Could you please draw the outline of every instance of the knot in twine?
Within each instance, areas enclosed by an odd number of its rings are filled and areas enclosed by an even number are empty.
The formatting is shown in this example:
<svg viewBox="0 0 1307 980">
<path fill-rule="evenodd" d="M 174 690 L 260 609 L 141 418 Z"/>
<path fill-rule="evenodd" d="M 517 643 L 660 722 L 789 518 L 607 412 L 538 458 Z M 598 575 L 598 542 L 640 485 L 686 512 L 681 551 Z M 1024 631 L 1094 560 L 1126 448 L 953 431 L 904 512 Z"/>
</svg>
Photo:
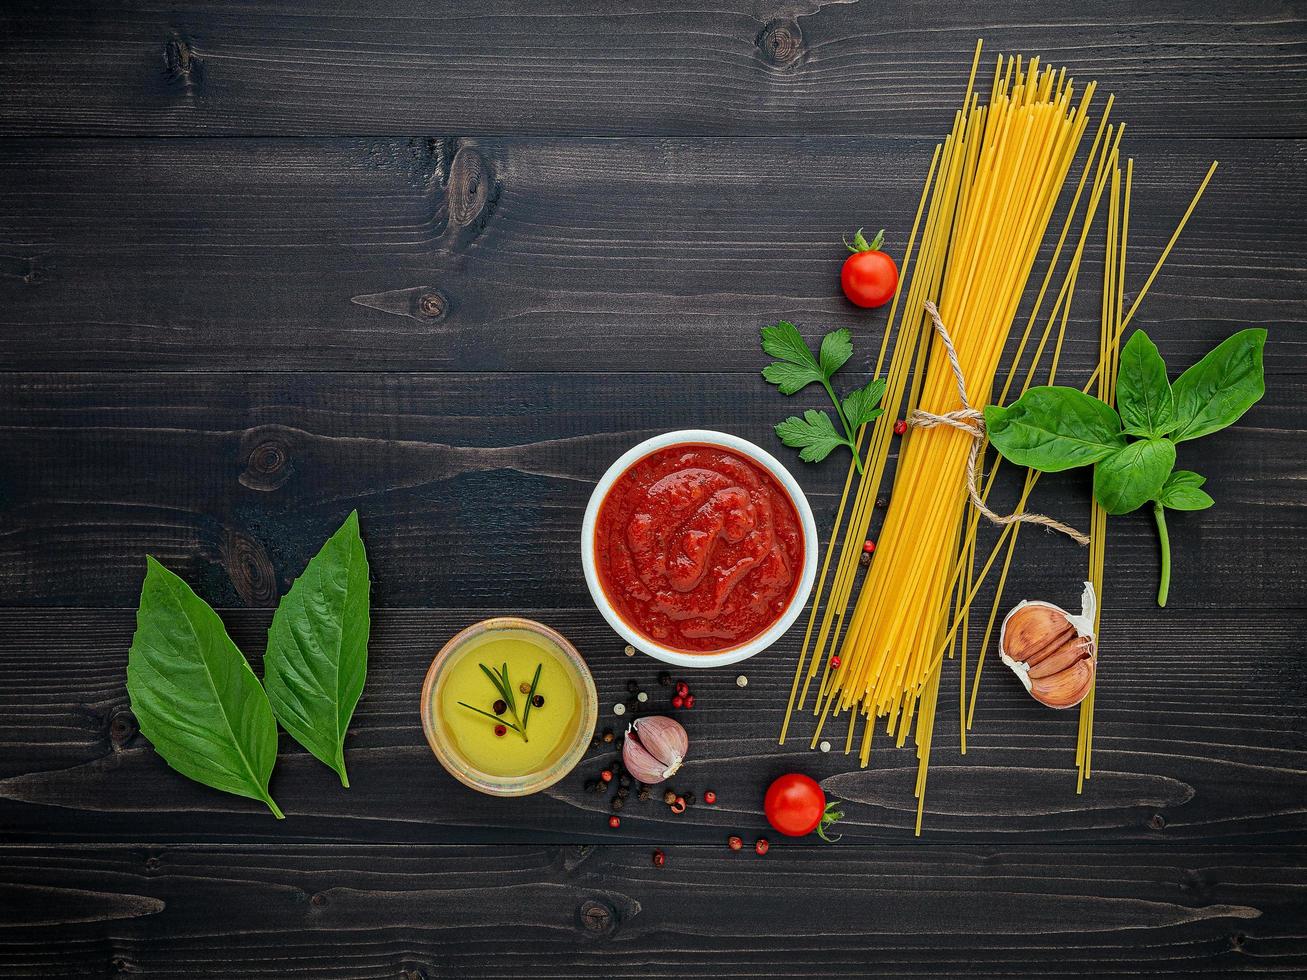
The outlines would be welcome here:
<svg viewBox="0 0 1307 980">
<path fill-rule="evenodd" d="M 994 524 L 1004 526 L 1016 523 L 1036 524 L 1066 535 L 1082 545 L 1089 545 L 1089 538 L 1075 528 L 1042 514 L 1017 512 L 1007 515 L 997 514 L 986 505 L 978 490 L 978 464 L 986 433 L 983 413 L 972 406 L 967 395 L 965 381 L 954 346 L 934 303 L 927 301 L 924 305 L 943 344 L 956 382 L 962 408 L 941 415 L 915 409 L 906 419 L 910 426 L 923 429 L 946 426 L 968 433 L 972 438 L 967 467 L 967 488 L 970 500 L 979 511 Z"/>
</svg>

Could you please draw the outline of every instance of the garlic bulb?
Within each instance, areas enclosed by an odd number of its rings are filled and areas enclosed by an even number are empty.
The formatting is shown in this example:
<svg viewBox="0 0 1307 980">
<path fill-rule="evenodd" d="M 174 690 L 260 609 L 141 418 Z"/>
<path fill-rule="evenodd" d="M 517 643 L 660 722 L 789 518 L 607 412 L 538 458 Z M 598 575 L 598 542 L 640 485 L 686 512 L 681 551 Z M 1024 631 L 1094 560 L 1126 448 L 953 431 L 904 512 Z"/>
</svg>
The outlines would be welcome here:
<svg viewBox="0 0 1307 980">
<path fill-rule="evenodd" d="M 623 763 L 628 772 L 639 782 L 651 785 L 659 783 L 673 776 L 679 769 L 688 750 L 688 737 L 686 731 L 676 720 L 663 716 L 637 718 L 628 728 L 623 747 Z"/>
<path fill-rule="evenodd" d="M 1041 601 L 1023 601 L 1009 612 L 1002 625 L 999 641 L 1000 659 L 1013 670 L 1031 695 L 1045 705 L 1058 709 L 1071 707 L 1080 703 L 1092 688 L 1096 666 L 1096 644 L 1093 632 L 1096 602 L 1092 583 L 1086 582 L 1082 597 L 1082 609 L 1080 615 L 1073 615 L 1053 604 Z"/>
</svg>

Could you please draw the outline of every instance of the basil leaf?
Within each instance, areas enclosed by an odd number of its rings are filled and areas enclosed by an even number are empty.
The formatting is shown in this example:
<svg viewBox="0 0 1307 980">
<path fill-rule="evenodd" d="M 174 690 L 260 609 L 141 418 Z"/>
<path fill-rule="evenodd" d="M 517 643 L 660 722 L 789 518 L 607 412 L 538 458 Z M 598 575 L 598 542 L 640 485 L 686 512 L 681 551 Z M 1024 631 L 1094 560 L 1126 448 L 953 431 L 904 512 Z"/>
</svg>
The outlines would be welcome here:
<svg viewBox="0 0 1307 980">
<path fill-rule="evenodd" d="M 1187 511 L 1203 510 L 1215 504 L 1213 499 L 1204 491 L 1199 488 L 1206 482 L 1206 478 L 1192 471 L 1174 471 L 1166 480 L 1157 499 L 1166 507 L 1176 510 Z"/>
<path fill-rule="evenodd" d="M 762 348 L 768 355 L 793 364 L 819 371 L 819 365 L 796 327 L 788 321 L 781 321 L 775 325 L 762 328 Z"/>
<path fill-rule="evenodd" d="M 813 382 L 820 382 L 824 380 L 823 374 L 816 368 L 777 361 L 763 369 L 762 374 L 765 380 L 777 386 L 782 394 L 792 395 Z"/>
<path fill-rule="evenodd" d="M 1228 338 L 1180 376 L 1173 386 L 1176 416 L 1172 439 L 1177 442 L 1193 439 L 1222 429 L 1236 421 L 1264 395 L 1263 349 L 1267 335 L 1265 329 L 1245 329 Z"/>
<path fill-rule="evenodd" d="M 349 785 L 343 753 L 345 735 L 365 682 L 370 621 L 368 564 L 355 510 L 312 559 L 280 603 L 272 621 L 265 658 L 265 684 L 275 717 L 292 737 L 310 753 L 337 772 L 344 787 Z"/>
<path fill-rule="evenodd" d="M 228 635 L 219 617 L 184 581 L 149 556 L 127 670 L 127 690 L 140 730 L 170 767 L 193 780 L 222 791 L 263 801 L 279 820 L 284 816 L 269 794 L 269 779 L 277 757 L 277 731 L 269 701 L 248 663 Z"/>
<path fill-rule="evenodd" d="M 819 366 L 824 376 L 828 379 L 851 358 L 853 351 L 850 330 L 843 328 L 825 334 L 819 352 Z"/>
<path fill-rule="evenodd" d="M 1136 330 L 1121 349 L 1116 394 L 1116 402 L 1126 433 L 1137 436 L 1154 437 L 1165 435 L 1173 428 L 1175 421 L 1174 401 L 1165 363 L 1153 342 L 1143 330 Z"/>
<path fill-rule="evenodd" d="M 848 441 L 837 433 L 829 416 L 824 412 L 808 409 L 802 419 L 792 416 L 775 426 L 775 431 L 786 446 L 800 449 L 800 458 L 806 462 L 819 462 L 841 445 L 848 445 Z"/>
<path fill-rule="evenodd" d="M 850 428 L 855 430 L 880 416 L 883 410 L 878 407 L 886 389 L 886 380 L 880 378 L 874 379 L 865 386 L 851 392 L 843 399 L 842 408 Z"/>
<path fill-rule="evenodd" d="M 1076 389 L 1059 386 L 1041 386 L 1028 389 L 1012 406 L 990 406 L 985 409 L 986 427 L 990 441 L 1003 456 L 1015 464 L 1047 472 L 1057 472 L 1094 463 L 1126 447 L 1120 418 L 1110 406 Z"/>
<path fill-rule="evenodd" d="M 1093 487 L 1095 497 L 1109 514 L 1116 515 L 1130 512 L 1158 496 L 1175 463 L 1176 453 L 1174 444 L 1167 439 L 1157 438 L 1136 441 L 1099 462 L 1095 468 Z"/>
</svg>

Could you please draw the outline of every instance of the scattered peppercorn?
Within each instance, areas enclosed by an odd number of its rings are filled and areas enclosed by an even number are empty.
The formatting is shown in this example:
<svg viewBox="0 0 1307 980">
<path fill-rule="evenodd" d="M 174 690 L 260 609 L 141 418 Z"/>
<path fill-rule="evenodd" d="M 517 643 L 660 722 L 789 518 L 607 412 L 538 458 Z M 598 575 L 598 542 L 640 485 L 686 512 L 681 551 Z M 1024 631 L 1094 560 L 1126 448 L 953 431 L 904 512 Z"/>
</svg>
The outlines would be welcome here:
<svg viewBox="0 0 1307 980">
<path fill-rule="evenodd" d="M 648 801 L 651 797 L 651 791 L 649 786 L 641 783 L 637 791 L 637 798 L 642 801 Z"/>
<path fill-rule="evenodd" d="M 866 540 L 863 545 L 863 552 L 869 554 L 874 553 L 876 546 L 874 541 L 870 540 Z"/>
<path fill-rule="evenodd" d="M 675 687 L 677 695 L 684 697 L 689 693 L 688 683 L 682 681 L 678 681 Z"/>
<path fill-rule="evenodd" d="M 663 802 L 669 805 L 674 803 L 677 795 L 674 791 L 669 789 L 663 795 Z"/>
<path fill-rule="evenodd" d="M 714 791 L 709 790 L 704 792 L 704 802 L 709 805 L 714 805 L 717 801 L 717 797 Z"/>
<path fill-rule="evenodd" d="M 831 749 L 831 744 L 828 740 L 823 740 L 819 746 L 820 751 L 824 752 L 829 752 Z"/>
<path fill-rule="evenodd" d="M 742 839 L 738 836 L 732 835 L 728 837 L 728 846 L 733 851 L 738 851 L 742 849 Z"/>
<path fill-rule="evenodd" d="M 591 748 L 597 748 L 602 742 L 601 737 L 597 734 L 592 737 L 591 743 Z"/>
<path fill-rule="evenodd" d="M 619 778 L 618 782 L 620 787 L 627 788 L 631 785 L 631 780 L 629 776 L 630 775 L 622 774 Z"/>
<path fill-rule="evenodd" d="M 688 709 L 693 708 L 695 701 L 695 696 L 692 694 L 688 694 L 683 698 L 684 707 Z"/>
<path fill-rule="evenodd" d="M 887 509 L 889 501 L 887 497 L 882 496 L 877 498 L 875 505 L 879 509 Z"/>
<path fill-rule="evenodd" d="M 610 803 L 610 808 L 615 812 L 622 810 L 624 808 L 625 802 L 624 798 L 619 795 L 613 797 Z"/>
<path fill-rule="evenodd" d="M 689 806 L 693 806 L 697 802 L 697 798 L 693 792 L 687 790 L 682 797 L 683 801 Z"/>
<path fill-rule="evenodd" d="M 766 838 L 759 838 L 755 843 L 755 850 L 758 855 L 765 855 L 768 851 L 770 846 Z"/>
<path fill-rule="evenodd" d="M 642 704 L 648 701 L 649 696 L 645 691 L 641 691 L 637 693 L 636 698 L 637 702 Z"/>
<path fill-rule="evenodd" d="M 492 706 L 495 714 L 503 714 L 507 709 L 507 703 L 501 699 L 495 701 Z"/>
<path fill-rule="evenodd" d="M 596 779 L 586 780 L 584 787 L 587 792 L 596 793 L 601 790 L 603 785 L 600 780 Z"/>
<path fill-rule="evenodd" d="M 839 655 L 832 655 L 829 660 L 830 668 L 833 669 L 838 669 L 841 665 L 842 661 Z"/>
<path fill-rule="evenodd" d="M 620 827 L 620 818 L 615 815 L 608 817 L 608 824 L 610 828 L 616 829 Z"/>
<path fill-rule="evenodd" d="M 494 728 L 494 732 L 497 737 L 502 737 L 506 735 L 507 729 L 505 725 L 501 724 L 497 724 Z"/>
<path fill-rule="evenodd" d="M 896 435 L 903 435 L 907 430 L 908 426 L 906 420 L 900 419 L 894 423 L 893 430 Z"/>
<path fill-rule="evenodd" d="M 672 698 L 671 703 L 673 708 L 679 709 L 683 707 L 685 703 L 684 697 L 680 695 L 677 695 Z"/>
<path fill-rule="evenodd" d="M 666 861 L 665 855 L 662 850 L 655 850 L 652 854 L 652 863 L 654 867 L 660 868 L 664 866 Z"/>
<path fill-rule="evenodd" d="M 671 804 L 670 808 L 673 813 L 678 815 L 685 812 L 686 806 L 684 799 L 678 796 L 675 801 Z"/>
<path fill-rule="evenodd" d="M 545 702 L 544 696 L 537 694 L 532 697 L 532 705 L 538 708 L 543 706 Z"/>
<path fill-rule="evenodd" d="M 624 651 L 625 656 L 629 657 L 633 657 L 635 655 L 636 651 L 632 645 L 629 644 L 624 647 Z"/>
<path fill-rule="evenodd" d="M 626 800 L 629 796 L 629 789 L 624 787 L 619 787 L 616 793 L 616 797 Z"/>
<path fill-rule="evenodd" d="M 603 782 L 608 783 L 613 779 L 613 774 L 611 770 L 605 769 L 600 773 L 600 778 Z"/>
<path fill-rule="evenodd" d="M 626 687 L 628 692 L 633 693 L 637 692 L 639 689 L 639 685 L 637 681 L 633 679 L 627 681 Z"/>
<path fill-rule="evenodd" d="M 748 686 L 748 680 L 747 676 L 743 675 L 739 675 L 736 679 L 737 686 L 742 688 Z"/>
<path fill-rule="evenodd" d="M 868 567 L 871 562 L 871 554 L 864 552 L 859 555 L 859 564 L 863 567 Z"/>
<path fill-rule="evenodd" d="M 602 735 L 602 741 L 605 743 L 612 743 L 615 737 L 612 729 L 605 729 Z"/>
<path fill-rule="evenodd" d="M 660 686 L 672 686 L 672 678 L 669 672 L 664 671 L 659 673 L 657 680 Z"/>
<path fill-rule="evenodd" d="M 525 682 L 519 683 L 519 691 L 524 694 L 530 694 L 530 685 Z"/>
<path fill-rule="evenodd" d="M 620 702 L 613 705 L 613 713 L 616 715 L 623 715 L 626 711 L 626 705 Z"/>
</svg>

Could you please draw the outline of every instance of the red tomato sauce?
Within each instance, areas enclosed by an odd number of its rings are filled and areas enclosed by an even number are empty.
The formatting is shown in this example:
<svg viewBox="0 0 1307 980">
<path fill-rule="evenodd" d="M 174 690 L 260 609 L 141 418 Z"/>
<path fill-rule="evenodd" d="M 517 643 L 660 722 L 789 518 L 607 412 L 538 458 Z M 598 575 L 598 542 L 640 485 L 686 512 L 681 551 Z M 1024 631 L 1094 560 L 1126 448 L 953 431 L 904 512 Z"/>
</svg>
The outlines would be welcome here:
<svg viewBox="0 0 1307 980">
<path fill-rule="evenodd" d="M 742 455 L 715 446 L 684 444 L 657 451 L 635 462 L 615 482 L 600 504 L 595 535 L 596 565 L 605 595 L 627 624 L 662 645 L 684 652 L 711 653 L 739 646 L 766 631 L 780 618 L 796 592 L 804 560 L 804 538 L 801 520 L 788 493 L 767 470 Z"/>
</svg>

